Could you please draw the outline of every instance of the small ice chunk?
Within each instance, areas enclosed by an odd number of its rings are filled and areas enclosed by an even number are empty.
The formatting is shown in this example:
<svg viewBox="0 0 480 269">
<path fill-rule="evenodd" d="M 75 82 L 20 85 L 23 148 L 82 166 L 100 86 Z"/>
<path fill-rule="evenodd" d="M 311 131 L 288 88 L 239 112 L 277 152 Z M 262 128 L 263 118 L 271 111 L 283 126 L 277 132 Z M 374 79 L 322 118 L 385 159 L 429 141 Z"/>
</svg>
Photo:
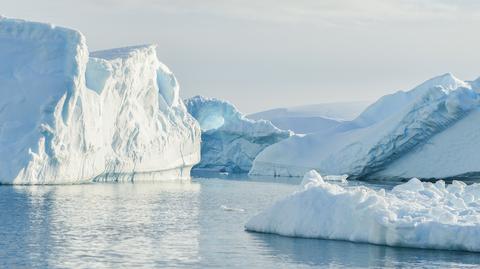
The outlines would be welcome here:
<svg viewBox="0 0 480 269">
<path fill-rule="evenodd" d="M 419 179 L 415 178 L 411 178 L 407 183 L 396 186 L 393 188 L 393 192 L 402 192 L 407 191 L 414 192 L 418 192 L 425 189 L 424 188 L 422 183 Z"/>
<path fill-rule="evenodd" d="M 321 175 L 315 170 L 310 170 L 309 172 L 305 173 L 305 174 L 301 183 L 301 186 L 305 189 L 307 189 L 313 186 L 317 186 L 324 183 L 324 181 Z"/>
<path fill-rule="evenodd" d="M 246 211 L 244 209 L 240 208 L 229 207 L 225 205 L 221 205 L 221 209 L 225 210 L 223 211 L 229 211 L 242 212 Z"/>
<path fill-rule="evenodd" d="M 323 177 L 324 180 L 329 181 L 335 181 L 344 183 L 347 182 L 348 175 L 344 174 L 345 175 L 328 175 Z"/>
</svg>

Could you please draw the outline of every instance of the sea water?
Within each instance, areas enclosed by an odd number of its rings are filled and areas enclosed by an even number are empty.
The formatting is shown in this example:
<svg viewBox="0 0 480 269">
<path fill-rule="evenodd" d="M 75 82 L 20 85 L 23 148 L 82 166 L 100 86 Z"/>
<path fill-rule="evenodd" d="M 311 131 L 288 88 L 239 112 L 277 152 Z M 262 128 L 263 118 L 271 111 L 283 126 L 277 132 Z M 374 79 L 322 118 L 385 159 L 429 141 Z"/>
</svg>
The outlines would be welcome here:
<svg viewBox="0 0 480 269">
<path fill-rule="evenodd" d="M 240 176 L 210 176 L 193 177 L 193 181 L 137 183 L 102 183 L 78 185 L 36 186 L 0 186 L 0 268 L 269 268 L 368 267 L 372 268 L 395 267 L 449 268 L 468 267 L 474 268 L 480 266 L 480 254 L 464 252 L 427 250 L 388 247 L 339 241 L 292 238 L 244 231 L 244 225 L 250 217 L 269 206 L 276 200 L 299 189 L 298 179 L 251 178 Z"/>
</svg>

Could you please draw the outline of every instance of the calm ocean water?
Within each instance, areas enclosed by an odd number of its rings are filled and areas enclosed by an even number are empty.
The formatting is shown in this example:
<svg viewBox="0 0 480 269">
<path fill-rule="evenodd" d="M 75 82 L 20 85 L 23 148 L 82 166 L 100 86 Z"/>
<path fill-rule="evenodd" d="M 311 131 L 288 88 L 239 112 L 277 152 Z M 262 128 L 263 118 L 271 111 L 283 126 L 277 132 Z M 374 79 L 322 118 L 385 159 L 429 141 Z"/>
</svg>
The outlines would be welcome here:
<svg viewBox="0 0 480 269">
<path fill-rule="evenodd" d="M 338 241 L 290 238 L 271 235 L 245 232 L 243 226 L 250 217 L 271 204 L 277 199 L 294 191 L 299 187 L 288 180 L 232 178 L 226 179 L 207 177 L 194 179 L 190 182 L 101 184 L 50 186 L 0 186 L 0 268 L 276 268 L 360 267 L 451 268 L 468 267 L 475 268 L 480 266 L 480 254 L 448 251 L 437 251 L 387 247 Z"/>
</svg>

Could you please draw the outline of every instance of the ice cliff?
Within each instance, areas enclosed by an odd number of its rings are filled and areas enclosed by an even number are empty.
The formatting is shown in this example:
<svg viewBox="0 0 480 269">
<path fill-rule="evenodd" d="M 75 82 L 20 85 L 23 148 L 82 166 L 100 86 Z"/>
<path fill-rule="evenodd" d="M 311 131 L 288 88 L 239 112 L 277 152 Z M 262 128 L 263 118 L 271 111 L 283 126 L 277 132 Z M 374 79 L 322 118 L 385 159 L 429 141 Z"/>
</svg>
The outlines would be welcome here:
<svg viewBox="0 0 480 269">
<path fill-rule="evenodd" d="M 196 96 L 186 100 L 185 101 L 188 111 L 200 124 L 202 131 L 202 138 L 201 161 L 195 168 L 212 170 L 216 171 L 239 172 L 247 172 L 251 169 L 252 162 L 259 152 L 268 146 L 289 137 L 292 133 L 276 128 L 270 121 L 260 120 L 256 121 L 245 118 L 231 103 L 219 99 Z"/>
<path fill-rule="evenodd" d="M 449 73 L 427 81 L 406 93 L 402 91 L 381 98 L 370 106 L 353 121 L 343 123 L 332 129 L 325 132 L 311 134 L 301 137 L 296 136 L 266 148 L 255 160 L 250 174 L 293 176 L 300 176 L 310 169 L 315 169 L 323 173 L 336 175 L 347 174 L 355 178 L 387 179 L 396 178 L 401 179 L 414 177 L 425 178 L 437 178 L 470 175 L 480 172 L 480 138 L 478 124 L 480 120 L 480 100 L 478 91 L 478 81 L 461 81 Z"/>
<path fill-rule="evenodd" d="M 15 184 L 41 184 L 72 183 L 96 180 L 125 180 L 148 179 L 150 175 L 157 174 L 156 179 L 173 178 L 188 178 L 191 167 L 200 161 L 200 127 L 188 113 L 179 95 L 179 86 L 172 72 L 157 59 L 155 46 L 141 46 L 89 53 L 84 36 L 80 32 L 47 24 L 0 18 L 0 183 Z"/>
<path fill-rule="evenodd" d="M 338 185 L 326 182 L 317 172 L 311 171 L 305 175 L 302 189 L 283 199 L 249 220 L 245 227 L 250 231 L 280 234 L 286 236 L 343 240 L 393 246 L 471 251 L 480 252 L 480 246 L 480 184 L 467 185 L 459 180 L 447 185 L 441 180 L 434 183 L 422 182 L 415 178 L 390 190 L 372 188 L 364 186 L 349 186 L 345 184 Z"/>
</svg>

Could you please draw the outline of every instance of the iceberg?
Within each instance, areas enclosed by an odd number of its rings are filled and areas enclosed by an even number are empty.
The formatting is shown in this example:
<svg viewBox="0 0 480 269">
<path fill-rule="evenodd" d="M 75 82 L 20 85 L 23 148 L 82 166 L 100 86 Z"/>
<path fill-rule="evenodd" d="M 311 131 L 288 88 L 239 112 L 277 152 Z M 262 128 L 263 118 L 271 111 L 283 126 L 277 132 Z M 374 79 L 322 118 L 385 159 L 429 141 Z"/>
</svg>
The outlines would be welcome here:
<svg viewBox="0 0 480 269">
<path fill-rule="evenodd" d="M 288 131 L 281 130 L 274 126 L 271 122 L 263 120 L 256 121 L 248 119 L 241 113 L 229 102 L 213 98 L 207 98 L 200 96 L 196 96 L 185 100 L 185 103 L 189 113 L 199 122 L 202 130 L 202 139 L 201 162 L 193 168 L 217 171 L 241 173 L 249 171 L 255 158 L 264 148 L 289 137 L 292 133 Z"/>
<path fill-rule="evenodd" d="M 260 153 L 255 160 L 250 173 L 256 175 L 301 176 L 312 168 L 330 175 L 339 175 L 348 174 L 349 178 L 366 179 L 406 179 L 414 177 L 423 178 L 450 178 L 473 175 L 480 172 L 479 160 L 480 156 L 480 136 L 476 135 L 479 131 L 476 123 L 480 120 L 480 103 L 478 81 L 461 81 L 449 73 L 427 81 L 407 92 L 402 91 L 381 98 L 370 106 L 355 119 L 341 124 L 325 132 L 319 132 L 302 136 L 294 136 L 269 147 Z"/>
<path fill-rule="evenodd" d="M 125 180 L 152 179 L 154 174 L 159 175 L 154 179 L 190 178 L 190 168 L 200 161 L 200 130 L 197 122 L 188 114 L 179 94 L 179 85 L 173 73 L 157 59 L 155 46 L 149 45 L 124 48 L 89 53 L 84 36 L 78 31 L 46 24 L 6 18 L 0 18 L 0 133 L 0 184 L 52 184 L 107 180 Z"/>
<path fill-rule="evenodd" d="M 306 173 L 301 190 L 277 202 L 271 207 L 251 218 L 245 226 L 246 230 L 265 233 L 273 233 L 285 236 L 341 240 L 393 246 L 480 252 L 480 184 L 468 185 L 458 180 L 448 184 L 441 180 L 434 183 L 422 182 L 415 178 L 390 190 L 374 189 L 364 186 L 345 186 L 328 183 L 315 171 Z"/>
</svg>

